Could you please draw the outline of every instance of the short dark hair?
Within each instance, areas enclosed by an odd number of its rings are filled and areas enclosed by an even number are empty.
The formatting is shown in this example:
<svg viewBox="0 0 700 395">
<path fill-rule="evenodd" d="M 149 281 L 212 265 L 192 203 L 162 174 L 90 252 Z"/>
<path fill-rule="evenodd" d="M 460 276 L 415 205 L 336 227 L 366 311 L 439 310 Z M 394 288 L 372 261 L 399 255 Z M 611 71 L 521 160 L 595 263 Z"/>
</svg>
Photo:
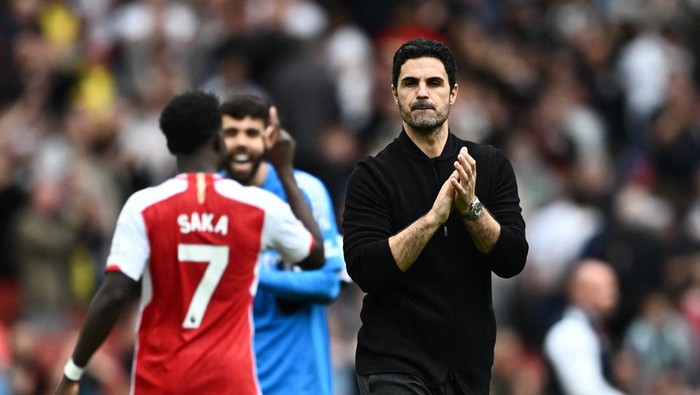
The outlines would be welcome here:
<svg viewBox="0 0 700 395">
<path fill-rule="evenodd" d="M 270 104 L 265 98 L 251 94 L 244 93 L 242 94 L 237 94 L 232 96 L 221 104 L 220 108 L 222 115 L 226 115 L 239 120 L 248 116 L 255 119 L 262 119 L 265 126 L 270 125 L 269 112 Z"/>
<path fill-rule="evenodd" d="M 450 89 L 455 86 L 457 77 L 457 69 L 455 60 L 451 51 L 444 43 L 422 37 L 418 37 L 410 40 L 403 44 L 394 54 L 392 72 L 392 83 L 396 88 L 401 68 L 407 60 L 425 57 L 430 57 L 438 59 L 443 63 L 448 77 Z"/>
<path fill-rule="evenodd" d="M 166 106 L 161 113 L 159 121 L 160 127 L 166 138 L 169 151 L 174 154 L 191 154 L 215 136 L 219 134 L 222 126 L 221 113 L 219 107 L 219 99 L 213 94 L 202 91 L 188 91 L 175 96 Z"/>
</svg>

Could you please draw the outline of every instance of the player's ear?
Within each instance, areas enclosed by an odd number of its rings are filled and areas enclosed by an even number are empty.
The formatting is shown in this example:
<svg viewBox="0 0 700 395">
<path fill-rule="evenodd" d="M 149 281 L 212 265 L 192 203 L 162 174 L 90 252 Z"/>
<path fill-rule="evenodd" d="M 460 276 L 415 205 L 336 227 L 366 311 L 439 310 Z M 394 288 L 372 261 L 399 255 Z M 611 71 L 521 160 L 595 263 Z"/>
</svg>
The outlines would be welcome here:
<svg viewBox="0 0 700 395">
<path fill-rule="evenodd" d="M 224 154 L 226 150 L 225 144 L 222 136 L 221 133 L 217 133 L 212 139 L 211 143 L 214 151 L 215 152 L 219 155 L 224 155 Z"/>
</svg>

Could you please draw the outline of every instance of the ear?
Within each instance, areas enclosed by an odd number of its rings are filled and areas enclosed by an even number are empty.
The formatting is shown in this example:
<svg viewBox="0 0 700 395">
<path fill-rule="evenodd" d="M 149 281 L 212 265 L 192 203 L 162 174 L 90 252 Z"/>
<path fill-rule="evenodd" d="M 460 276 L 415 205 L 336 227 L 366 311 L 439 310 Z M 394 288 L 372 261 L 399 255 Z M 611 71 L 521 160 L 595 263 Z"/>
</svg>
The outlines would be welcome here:
<svg viewBox="0 0 700 395">
<path fill-rule="evenodd" d="M 459 86 L 456 82 L 450 93 L 450 100 L 449 98 L 450 105 L 453 105 L 456 101 L 457 96 L 459 88 Z"/>
<path fill-rule="evenodd" d="M 391 86 L 391 92 L 394 99 L 396 105 L 397 103 L 397 106 L 399 102 L 398 100 L 398 96 L 396 88 L 392 83 Z"/>
<path fill-rule="evenodd" d="M 213 150 L 219 155 L 223 155 L 226 151 L 226 147 L 222 136 L 221 133 L 217 133 L 216 136 L 213 137 L 211 142 Z"/>
<path fill-rule="evenodd" d="M 226 152 L 226 144 L 224 141 L 224 137 L 220 134 L 222 133 L 217 133 L 215 137 L 212 140 L 212 145 L 217 153 Z"/>
</svg>

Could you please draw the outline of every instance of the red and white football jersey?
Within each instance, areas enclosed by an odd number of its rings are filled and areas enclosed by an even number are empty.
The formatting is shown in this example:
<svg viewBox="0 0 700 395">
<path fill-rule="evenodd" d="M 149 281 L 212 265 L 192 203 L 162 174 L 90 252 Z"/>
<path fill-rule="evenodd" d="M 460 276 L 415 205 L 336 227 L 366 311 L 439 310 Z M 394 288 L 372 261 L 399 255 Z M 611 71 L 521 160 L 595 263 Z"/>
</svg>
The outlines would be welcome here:
<svg viewBox="0 0 700 395">
<path fill-rule="evenodd" d="M 230 394 L 243 395 L 259 393 L 252 344 L 253 328 L 251 306 L 257 283 L 257 263 L 262 250 L 274 247 L 288 262 L 298 262 L 308 257 L 314 238 L 295 217 L 288 205 L 271 193 L 255 187 L 245 187 L 238 183 L 213 174 L 192 173 L 180 175 L 160 185 L 137 192 L 129 198 L 119 217 L 106 270 L 117 270 L 135 280 L 143 280 L 133 374 L 132 394 Z"/>
</svg>

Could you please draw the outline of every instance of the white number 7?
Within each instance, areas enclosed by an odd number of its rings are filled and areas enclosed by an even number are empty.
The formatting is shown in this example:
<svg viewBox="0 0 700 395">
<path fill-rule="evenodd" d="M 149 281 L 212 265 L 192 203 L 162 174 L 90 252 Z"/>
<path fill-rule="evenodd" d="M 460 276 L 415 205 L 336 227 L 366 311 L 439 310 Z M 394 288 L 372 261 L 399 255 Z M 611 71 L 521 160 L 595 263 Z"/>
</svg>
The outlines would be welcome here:
<svg viewBox="0 0 700 395">
<path fill-rule="evenodd" d="M 182 324 L 183 328 L 198 328 L 200 325 L 211 298 L 228 264 L 229 252 L 229 246 L 220 246 L 201 244 L 178 244 L 178 260 L 182 262 L 198 263 L 204 262 L 209 264 L 194 294 L 186 315 Z"/>
</svg>

